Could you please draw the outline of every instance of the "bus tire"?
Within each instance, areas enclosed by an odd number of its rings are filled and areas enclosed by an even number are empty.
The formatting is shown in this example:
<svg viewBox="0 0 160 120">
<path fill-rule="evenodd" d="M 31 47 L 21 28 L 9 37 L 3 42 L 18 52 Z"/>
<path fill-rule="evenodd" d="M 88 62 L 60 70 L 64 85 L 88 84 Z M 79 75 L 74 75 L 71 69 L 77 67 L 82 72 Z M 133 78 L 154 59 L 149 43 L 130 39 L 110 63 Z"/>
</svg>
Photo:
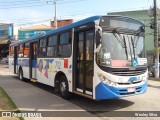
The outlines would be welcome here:
<svg viewBox="0 0 160 120">
<path fill-rule="evenodd" d="M 24 80 L 23 73 L 23 71 L 21 67 L 19 70 L 19 78 L 20 80 Z"/>
<path fill-rule="evenodd" d="M 69 89 L 67 79 L 65 76 L 61 76 L 60 79 L 59 90 L 61 97 L 65 99 L 69 99 L 71 96 L 71 92 L 70 94 Z"/>
</svg>

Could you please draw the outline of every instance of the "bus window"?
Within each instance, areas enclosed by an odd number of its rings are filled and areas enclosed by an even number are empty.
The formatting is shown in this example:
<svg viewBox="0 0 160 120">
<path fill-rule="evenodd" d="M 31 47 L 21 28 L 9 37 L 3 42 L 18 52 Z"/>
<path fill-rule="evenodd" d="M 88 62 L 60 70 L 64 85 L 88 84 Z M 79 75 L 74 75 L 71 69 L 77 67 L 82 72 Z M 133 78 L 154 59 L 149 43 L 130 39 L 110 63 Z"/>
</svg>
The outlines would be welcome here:
<svg viewBox="0 0 160 120">
<path fill-rule="evenodd" d="M 19 59 L 20 58 L 24 56 L 24 52 L 23 54 L 24 50 L 24 44 L 21 44 L 19 47 L 18 54 Z"/>
<path fill-rule="evenodd" d="M 92 61 L 93 59 L 93 35 L 94 37 L 93 31 L 90 31 L 86 33 L 86 60 Z"/>
<path fill-rule="evenodd" d="M 87 74 L 86 79 L 86 87 L 88 90 L 92 90 L 93 80 L 93 59 L 94 61 L 93 56 L 94 56 L 93 51 L 93 44 L 94 32 L 92 31 L 87 31 L 86 34 L 86 52 L 85 50 L 86 54 L 86 76 Z"/>
<path fill-rule="evenodd" d="M 10 55 L 9 53 L 10 57 L 14 57 L 14 47 L 12 45 L 10 48 Z"/>
<path fill-rule="evenodd" d="M 46 57 L 46 38 L 40 39 L 40 40 L 39 44 L 40 42 L 39 47 L 39 56 L 42 57 Z"/>
<path fill-rule="evenodd" d="M 71 54 L 71 41 L 72 37 L 70 33 L 69 32 L 65 32 L 67 33 L 60 34 L 60 41 L 59 50 L 59 54 L 57 54 L 61 57 L 69 57 Z"/>
<path fill-rule="evenodd" d="M 24 48 L 24 57 L 29 57 L 29 43 L 25 43 Z"/>
<path fill-rule="evenodd" d="M 56 57 L 57 55 L 57 35 L 49 37 L 48 41 L 47 52 L 47 56 L 50 57 Z"/>
</svg>

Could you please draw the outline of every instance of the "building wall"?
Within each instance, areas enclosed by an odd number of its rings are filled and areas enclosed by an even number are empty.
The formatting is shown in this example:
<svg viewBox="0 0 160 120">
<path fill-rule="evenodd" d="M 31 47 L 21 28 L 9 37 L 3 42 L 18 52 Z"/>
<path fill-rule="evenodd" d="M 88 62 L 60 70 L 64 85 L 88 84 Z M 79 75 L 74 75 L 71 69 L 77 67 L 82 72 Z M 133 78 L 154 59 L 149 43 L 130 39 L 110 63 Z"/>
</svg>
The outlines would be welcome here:
<svg viewBox="0 0 160 120">
<path fill-rule="evenodd" d="M 13 24 L 0 24 L 0 40 L 7 40 L 12 38 L 13 36 Z"/>
<path fill-rule="evenodd" d="M 67 25 L 73 23 L 73 20 L 72 19 L 68 19 L 66 20 L 58 20 L 57 23 L 57 28 L 59 28 Z M 51 21 L 51 27 L 55 28 L 54 23 L 54 21 Z"/>
<path fill-rule="evenodd" d="M 12 23 L 10 24 L 1 23 L 0 26 L 0 59 L 3 57 L 7 57 L 9 54 L 9 45 L 11 40 L 13 40 L 13 24 Z"/>
<path fill-rule="evenodd" d="M 154 33 L 153 29 L 150 29 L 151 18 L 147 15 L 147 10 L 142 10 L 138 11 L 128 11 L 120 12 L 108 13 L 108 15 L 117 15 L 128 16 L 133 18 L 137 18 L 135 19 L 139 20 L 145 24 L 145 35 L 144 50 L 144 57 L 147 57 L 148 59 L 148 61 L 149 67 L 152 63 L 153 65 L 154 57 Z"/>
</svg>

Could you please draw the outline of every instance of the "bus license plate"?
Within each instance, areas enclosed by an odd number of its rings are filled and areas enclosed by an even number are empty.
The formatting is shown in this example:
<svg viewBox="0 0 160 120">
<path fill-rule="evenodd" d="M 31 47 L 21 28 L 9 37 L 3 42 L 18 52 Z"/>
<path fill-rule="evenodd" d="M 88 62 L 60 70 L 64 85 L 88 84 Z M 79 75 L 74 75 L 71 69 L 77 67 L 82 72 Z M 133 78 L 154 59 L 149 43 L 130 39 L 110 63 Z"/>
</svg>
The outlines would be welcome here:
<svg viewBox="0 0 160 120">
<path fill-rule="evenodd" d="M 136 88 L 132 87 L 127 89 L 128 93 L 135 92 L 136 92 Z"/>
</svg>

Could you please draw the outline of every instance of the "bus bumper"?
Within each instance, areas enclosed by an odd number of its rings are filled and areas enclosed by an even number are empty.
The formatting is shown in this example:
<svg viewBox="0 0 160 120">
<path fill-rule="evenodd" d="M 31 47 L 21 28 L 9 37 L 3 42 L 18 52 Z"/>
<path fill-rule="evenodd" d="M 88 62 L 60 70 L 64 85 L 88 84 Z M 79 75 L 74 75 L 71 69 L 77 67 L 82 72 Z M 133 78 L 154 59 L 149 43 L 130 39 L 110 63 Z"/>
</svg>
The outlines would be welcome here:
<svg viewBox="0 0 160 120">
<path fill-rule="evenodd" d="M 113 87 L 107 85 L 102 82 L 97 85 L 95 91 L 95 95 L 96 93 L 95 98 L 97 100 L 112 99 L 123 97 L 134 95 L 145 93 L 147 89 L 147 87 L 148 79 L 144 84 L 137 86 L 135 86 L 136 90 L 136 92 L 130 93 L 127 91 L 128 87 L 121 88 Z"/>
</svg>

